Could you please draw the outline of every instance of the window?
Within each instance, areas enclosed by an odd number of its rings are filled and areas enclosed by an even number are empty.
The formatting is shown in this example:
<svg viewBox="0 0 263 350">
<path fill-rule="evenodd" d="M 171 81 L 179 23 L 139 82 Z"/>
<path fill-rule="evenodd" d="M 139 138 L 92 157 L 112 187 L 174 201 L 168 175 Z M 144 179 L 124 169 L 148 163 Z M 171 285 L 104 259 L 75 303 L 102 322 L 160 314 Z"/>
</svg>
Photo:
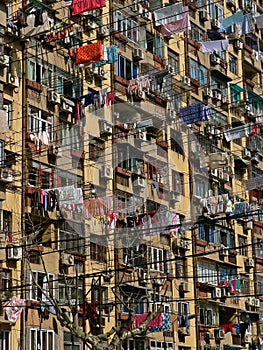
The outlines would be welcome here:
<svg viewBox="0 0 263 350">
<path fill-rule="evenodd" d="M 190 72 L 191 78 L 192 78 L 196 80 L 203 85 L 207 85 L 207 69 L 204 67 L 199 63 L 191 59 L 190 60 Z"/>
<path fill-rule="evenodd" d="M 173 350 L 174 348 L 174 346 L 172 342 L 168 342 L 162 341 L 151 340 L 150 343 L 150 350 L 155 350 L 166 349 Z M 186 350 L 191 350 L 191 348 L 190 348 Z"/>
<path fill-rule="evenodd" d="M 196 42 L 200 42 L 204 40 L 204 31 L 197 26 L 195 24 L 191 23 L 190 39 L 191 39 Z"/>
<path fill-rule="evenodd" d="M 107 304 L 108 302 L 108 288 L 106 287 L 93 286 L 91 290 L 91 302 L 93 303 L 97 303 L 100 305 Z"/>
<path fill-rule="evenodd" d="M 238 239 L 239 253 L 240 255 L 247 256 L 247 238 L 243 236 L 239 235 L 238 234 Z"/>
<path fill-rule="evenodd" d="M 168 296 L 156 293 L 150 293 L 151 298 L 149 301 L 149 311 L 152 312 L 160 312 L 169 313 L 169 315 L 172 311 L 172 308 L 170 300 L 171 298 Z"/>
<path fill-rule="evenodd" d="M 71 333 L 67 332 L 64 331 L 64 350 L 80 350 L 81 348 L 81 344 L 80 339 L 72 335 Z"/>
<path fill-rule="evenodd" d="M 134 21 L 129 18 L 128 19 L 125 15 L 118 11 L 116 11 L 115 14 L 114 25 L 114 29 L 116 30 L 125 36 L 130 40 L 136 43 L 138 43 L 138 28 L 137 22 Z"/>
<path fill-rule="evenodd" d="M 30 299 L 33 300 L 39 300 L 46 301 L 47 299 L 45 294 L 49 295 L 53 293 L 55 289 L 54 288 L 54 275 L 52 274 L 36 271 L 32 271 L 30 277 L 30 283 L 31 287 L 30 290 Z M 36 282 L 40 287 L 39 289 L 36 285 Z M 43 289 L 44 293 L 41 293 Z"/>
<path fill-rule="evenodd" d="M 3 210 L 0 210 L 1 227 L 1 231 L 5 234 L 6 241 L 7 240 L 10 242 L 12 242 L 12 212 L 7 211 Z"/>
<path fill-rule="evenodd" d="M 39 134 L 40 135 L 44 136 L 45 135 L 47 139 L 47 143 L 48 143 L 53 140 L 53 116 L 50 115 L 40 110 L 38 110 L 32 107 L 29 107 L 28 122 L 28 131 L 32 133 L 36 133 L 39 138 Z"/>
<path fill-rule="evenodd" d="M 52 81 L 52 70 L 50 67 L 50 66 L 37 63 L 38 62 L 32 61 L 30 60 L 28 63 L 28 77 L 29 79 L 38 83 L 44 85 L 48 87 L 51 87 Z"/>
<path fill-rule="evenodd" d="M 106 263 L 107 259 L 106 255 L 107 253 L 107 249 L 105 245 L 100 245 L 96 243 L 92 242 L 90 242 L 90 259 L 93 260 L 104 263 Z"/>
<path fill-rule="evenodd" d="M 146 345 L 145 340 L 137 339 L 129 339 L 125 341 L 124 341 L 122 345 L 123 349 L 124 350 L 144 350 L 146 349 Z"/>
<path fill-rule="evenodd" d="M 124 247 L 122 251 L 123 251 L 123 262 L 125 265 L 129 265 L 138 267 L 142 267 L 144 264 L 144 252 L 143 245 L 137 245 L 139 246 L 128 247 Z"/>
<path fill-rule="evenodd" d="M 84 238 L 85 234 L 85 230 L 83 224 L 75 222 L 62 221 L 59 225 L 59 250 L 66 250 L 70 252 L 77 252 L 81 254 L 84 254 L 85 249 Z"/>
<path fill-rule="evenodd" d="M 257 240 L 256 251 L 256 256 L 259 258 L 263 259 L 263 243 L 261 239 L 259 239 Z"/>
<path fill-rule="evenodd" d="M 78 303 L 81 303 L 83 300 L 83 279 L 78 278 L 77 282 L 75 277 L 69 277 L 59 276 L 58 279 L 58 285 L 59 301 L 64 304 L 70 302 L 71 304 L 75 304 L 76 303 L 76 299 L 78 299 Z"/>
<path fill-rule="evenodd" d="M 178 315 L 186 315 L 190 313 L 189 308 L 189 302 L 178 301 L 177 304 L 177 311 Z"/>
<path fill-rule="evenodd" d="M 163 249 L 152 247 L 147 246 L 147 262 L 149 265 L 150 269 L 162 272 L 168 273 L 170 269 L 169 255 L 169 251 Z"/>
<path fill-rule="evenodd" d="M 50 330 L 46 330 L 30 329 L 30 350 L 53 350 L 55 349 L 54 338 L 54 331 Z"/>
<path fill-rule="evenodd" d="M 223 9 L 217 5 L 217 4 L 212 1 L 214 0 L 208 0 L 207 2 L 208 12 L 210 16 L 211 19 L 216 19 L 220 21 L 222 21 L 224 16 L 223 15 Z"/>
<path fill-rule="evenodd" d="M 198 227 L 198 239 L 203 240 L 209 243 L 214 243 L 215 241 L 215 236 L 214 227 L 212 226 L 201 224 L 199 224 Z"/>
<path fill-rule="evenodd" d="M 172 73 L 178 74 L 179 72 L 179 55 L 175 53 L 170 50 L 168 52 L 168 66 L 170 69 Z"/>
<path fill-rule="evenodd" d="M 209 262 L 199 261 L 197 265 L 197 270 L 198 282 L 206 283 L 214 285 L 218 285 L 218 278 L 217 274 L 216 265 Z"/>
<path fill-rule="evenodd" d="M 0 346 L 1 350 L 11 350 L 11 332 L 7 330 L 3 330 L 0 334 Z"/>
<path fill-rule="evenodd" d="M 241 99 L 241 93 L 237 91 L 230 86 L 230 91 L 231 103 L 236 103 L 240 101 Z"/>
<path fill-rule="evenodd" d="M 115 65 L 115 71 L 116 75 L 121 77 L 124 79 L 129 80 L 137 78 L 137 74 L 138 66 L 136 63 L 132 62 L 124 57 L 119 55 L 118 60 L 118 61 Z"/>
<path fill-rule="evenodd" d="M 197 175 L 198 176 L 194 176 L 194 195 L 197 197 L 204 198 L 207 196 L 209 187 L 208 179 L 205 178 Z"/>
<path fill-rule="evenodd" d="M 218 324 L 218 313 L 217 308 L 211 305 L 206 305 L 200 304 L 199 311 L 199 324 L 206 326 L 217 326 Z"/>
<path fill-rule="evenodd" d="M 56 79 L 56 89 L 59 94 L 62 94 L 69 98 L 81 96 L 81 85 L 79 80 L 74 78 L 75 77 L 69 74 L 68 74 L 63 71 L 57 69 L 55 73 Z"/>
<path fill-rule="evenodd" d="M 6 101 L 6 99 L 3 104 L 3 109 L 6 113 L 6 119 L 9 127 L 11 130 L 12 122 L 12 103 L 10 101 Z"/>
<path fill-rule="evenodd" d="M 39 169 L 35 163 L 32 167 L 28 169 L 28 183 L 30 186 L 39 187 L 43 189 L 49 189 L 52 187 L 53 181 L 53 177 L 51 171 L 51 169 L 46 168 L 46 171 Z"/>
<path fill-rule="evenodd" d="M 72 150 L 81 150 L 82 152 L 82 144 L 83 146 L 82 139 L 81 128 L 79 124 L 71 124 L 60 120 L 60 122 L 58 130 L 58 138 L 62 146 L 68 147 Z"/>
<path fill-rule="evenodd" d="M 229 55 L 229 69 L 231 73 L 232 71 L 232 73 L 237 75 L 237 58 L 234 56 L 230 54 Z"/>
<path fill-rule="evenodd" d="M 146 47 L 145 47 L 150 53 L 154 54 L 163 59 L 164 57 L 164 42 L 162 38 L 157 35 L 156 36 L 150 32 L 146 31 Z"/>
<path fill-rule="evenodd" d="M 96 139 L 97 138 L 94 138 L 89 141 L 89 159 L 93 161 L 95 161 L 101 156 L 104 154 L 105 146 L 105 141 Z"/>
<path fill-rule="evenodd" d="M 211 88 L 213 89 L 217 89 L 222 95 L 226 97 L 227 95 L 227 83 L 226 81 L 222 81 L 213 76 L 211 76 Z"/>
</svg>

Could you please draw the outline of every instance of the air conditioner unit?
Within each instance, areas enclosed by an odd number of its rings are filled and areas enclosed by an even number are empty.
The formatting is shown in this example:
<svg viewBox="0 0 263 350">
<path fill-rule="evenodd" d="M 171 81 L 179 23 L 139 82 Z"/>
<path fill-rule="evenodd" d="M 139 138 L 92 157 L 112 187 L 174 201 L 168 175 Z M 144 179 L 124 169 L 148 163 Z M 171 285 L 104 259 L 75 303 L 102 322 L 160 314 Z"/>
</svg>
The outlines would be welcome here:
<svg viewBox="0 0 263 350">
<path fill-rule="evenodd" d="M 145 272 L 143 272 L 141 282 L 144 283 L 150 283 L 151 281 L 151 275 L 150 277 L 149 273 Z"/>
<path fill-rule="evenodd" d="M 63 265 L 70 266 L 74 266 L 74 256 L 70 254 L 64 253 L 64 251 L 61 255 L 61 264 Z"/>
<path fill-rule="evenodd" d="M 183 79 L 183 83 L 187 85 L 187 86 L 191 86 L 191 82 L 190 77 L 186 76 L 184 76 Z"/>
<path fill-rule="evenodd" d="M 165 279 L 163 278 L 156 278 L 153 280 L 154 284 L 162 286 L 164 285 Z"/>
<path fill-rule="evenodd" d="M 255 266 L 255 263 L 253 258 L 248 258 L 245 262 L 245 266 L 251 268 Z"/>
<path fill-rule="evenodd" d="M 20 260 L 22 259 L 22 248 L 20 247 L 15 246 L 11 245 L 13 246 L 9 245 L 11 246 L 7 246 L 7 259 Z"/>
<path fill-rule="evenodd" d="M 258 308 L 260 307 L 260 299 L 255 298 L 254 301 L 254 306 Z"/>
<path fill-rule="evenodd" d="M 101 120 L 100 125 L 100 131 L 101 133 L 112 134 L 113 130 L 112 128 L 112 124 L 111 123 L 104 120 Z"/>
<path fill-rule="evenodd" d="M 243 153 L 243 158 L 248 159 L 252 158 L 251 157 L 251 151 L 246 148 L 244 148 Z"/>
<path fill-rule="evenodd" d="M 188 282 L 181 282 L 180 286 L 183 292 L 184 291 L 185 292 L 189 292 L 189 287 Z"/>
<path fill-rule="evenodd" d="M 19 87 L 19 79 L 20 78 L 16 77 L 10 73 L 8 73 L 7 78 L 7 84 L 13 87 Z"/>
<path fill-rule="evenodd" d="M 218 64 L 220 64 L 220 58 L 215 55 L 216 54 L 211 54 L 210 57 L 210 62 L 215 65 Z"/>
<path fill-rule="evenodd" d="M 210 18 L 209 14 L 207 10 L 201 10 L 200 13 L 200 19 L 203 21 L 208 21 Z"/>
<path fill-rule="evenodd" d="M 142 18 L 146 19 L 147 21 L 151 21 L 152 19 L 152 13 L 149 11 L 143 10 L 142 14 Z"/>
<path fill-rule="evenodd" d="M 223 134 L 220 129 L 215 129 L 215 134 L 217 137 L 222 139 L 223 138 Z"/>
<path fill-rule="evenodd" d="M 207 334 L 209 339 L 214 339 L 215 338 L 214 333 L 215 332 L 208 332 Z"/>
<path fill-rule="evenodd" d="M 215 330 L 215 338 L 218 339 L 224 339 L 225 335 L 225 332 L 223 328 L 221 329 Z"/>
<path fill-rule="evenodd" d="M 99 27 L 98 31 L 98 35 L 101 36 L 105 36 L 109 35 L 110 31 L 108 26 L 104 25 L 100 27 Z"/>
<path fill-rule="evenodd" d="M 144 58 L 144 51 L 142 50 L 143 49 L 137 48 L 133 50 L 133 58 L 137 60 L 143 60 Z"/>
<path fill-rule="evenodd" d="M 213 91 L 211 89 L 207 88 L 205 88 L 204 93 L 205 96 L 208 97 L 212 98 L 213 96 Z"/>
<path fill-rule="evenodd" d="M 0 55 L 0 64 L 1 66 L 5 66 L 5 67 L 9 66 L 10 60 L 10 56 L 6 55 Z"/>
<path fill-rule="evenodd" d="M 219 298 L 221 298 L 221 288 L 215 287 L 212 292 L 212 297 L 216 299 Z"/>
<path fill-rule="evenodd" d="M 146 95 L 145 91 L 140 90 L 139 92 L 138 90 L 138 95 L 139 99 L 144 100 L 146 99 Z"/>
<path fill-rule="evenodd" d="M 136 186 L 143 187 L 144 189 L 145 185 L 145 179 L 141 177 L 139 177 L 134 181 L 134 185 Z"/>
<path fill-rule="evenodd" d="M 71 113 L 73 113 L 73 106 L 67 102 L 63 100 L 60 106 L 61 110 L 61 111 Z"/>
<path fill-rule="evenodd" d="M 221 289 L 221 297 L 223 298 L 228 296 L 228 289 L 223 287 Z"/>
<path fill-rule="evenodd" d="M 103 166 L 102 170 L 101 177 L 105 179 L 112 179 L 113 177 L 113 168 L 110 166 L 104 165 L 106 166 Z"/>
<path fill-rule="evenodd" d="M 89 18 L 85 20 L 84 24 L 86 28 L 92 30 L 96 28 L 97 26 L 96 22 L 93 20 Z"/>
<path fill-rule="evenodd" d="M 184 247 L 186 250 L 190 250 L 190 248 L 191 242 L 187 240 L 184 240 Z"/>
<path fill-rule="evenodd" d="M 222 170 L 218 170 L 218 177 L 221 181 L 222 180 L 224 179 L 224 174 Z"/>
<path fill-rule="evenodd" d="M 243 49 L 243 42 L 239 40 L 236 40 L 234 43 L 234 47 L 238 50 L 239 50 Z"/>
<path fill-rule="evenodd" d="M 170 118 L 175 119 L 176 119 L 177 114 L 176 110 L 171 110 L 170 113 Z"/>
<path fill-rule="evenodd" d="M 229 253 L 228 249 L 221 249 L 219 252 L 220 255 L 223 256 L 228 256 L 229 254 Z"/>
<path fill-rule="evenodd" d="M 147 141 L 147 132 L 145 131 L 140 130 L 138 133 L 138 138 L 142 140 Z"/>
<path fill-rule="evenodd" d="M 250 306 L 254 306 L 254 302 L 255 298 L 253 297 L 248 297 L 246 302 L 248 302 L 246 303 Z"/>
<path fill-rule="evenodd" d="M 107 80 L 108 78 L 108 72 L 107 72 L 103 69 L 101 68 L 98 73 L 99 78 L 101 78 L 103 80 Z"/>
<path fill-rule="evenodd" d="M 250 335 L 246 334 L 245 333 L 244 340 L 245 343 L 250 343 L 251 337 Z"/>
<path fill-rule="evenodd" d="M 245 105 L 244 107 L 245 111 L 248 111 L 249 112 L 251 108 L 250 105 Z"/>
<path fill-rule="evenodd" d="M 216 19 L 212 19 L 211 22 L 211 24 L 212 28 L 219 29 L 220 29 L 220 21 Z"/>
<path fill-rule="evenodd" d="M 217 91 L 219 90 L 212 90 L 213 92 L 213 98 L 219 100 L 221 100 L 222 96 L 220 92 Z"/>
<path fill-rule="evenodd" d="M 244 224 L 244 230 L 252 230 L 253 228 L 253 221 L 251 220 L 249 221 L 245 221 Z"/>
<path fill-rule="evenodd" d="M 225 173 L 223 173 L 223 180 L 227 182 L 229 182 L 230 179 L 229 174 Z"/>
<path fill-rule="evenodd" d="M 49 148 L 48 152 L 50 153 L 48 154 L 58 157 L 62 157 L 62 152 L 61 148 L 57 146 L 51 145 Z"/>
<path fill-rule="evenodd" d="M 4 182 L 8 182 L 9 183 L 13 182 L 14 178 L 13 180 L 13 173 L 11 169 L 7 168 L 2 168 L 1 170 L 0 168 L 1 173 L 0 174 L 0 181 Z"/>
<path fill-rule="evenodd" d="M 61 95 L 55 91 L 48 91 L 48 101 L 56 104 L 60 104 L 61 100 Z"/>
<path fill-rule="evenodd" d="M 259 155 L 258 154 L 254 154 L 253 156 L 252 154 L 251 161 L 254 162 L 259 163 L 260 159 L 259 160 Z"/>
</svg>

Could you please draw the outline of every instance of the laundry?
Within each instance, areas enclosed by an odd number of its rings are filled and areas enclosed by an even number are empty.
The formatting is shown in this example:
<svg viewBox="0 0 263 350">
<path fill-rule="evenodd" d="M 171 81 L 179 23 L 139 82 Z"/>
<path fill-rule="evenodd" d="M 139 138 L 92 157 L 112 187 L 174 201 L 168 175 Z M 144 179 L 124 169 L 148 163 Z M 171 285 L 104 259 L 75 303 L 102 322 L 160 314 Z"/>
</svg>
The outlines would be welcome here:
<svg viewBox="0 0 263 350">
<path fill-rule="evenodd" d="M 206 106 L 200 103 L 198 103 L 189 107 L 181 108 L 180 107 L 179 114 L 183 124 L 190 124 L 195 123 L 201 121 L 206 121 L 210 119 L 211 117 L 211 110 L 209 106 Z"/>
<path fill-rule="evenodd" d="M 157 313 L 156 317 L 154 318 L 150 321 L 149 322 L 146 327 L 148 329 L 158 327 L 162 327 L 163 318 L 163 314 L 161 313 Z M 136 328 L 140 327 L 145 321 L 147 319 L 148 315 L 147 313 L 145 314 L 135 314 L 134 317 L 134 324 Z"/>
<path fill-rule="evenodd" d="M 185 327 L 185 328 L 189 329 L 190 327 L 190 323 L 189 321 L 194 318 L 195 318 L 195 315 L 179 315 L 178 318 L 178 327 L 181 328 Z"/>
<path fill-rule="evenodd" d="M 158 9 L 153 12 L 154 15 L 155 25 L 158 26 L 173 23 L 184 18 L 184 8 L 183 3 L 178 3 L 180 4 L 175 4 Z"/>
<path fill-rule="evenodd" d="M 225 29 L 238 23 L 242 23 L 244 19 L 244 16 L 242 11 L 237 11 L 236 13 L 231 16 L 228 17 L 222 20 L 221 25 Z"/>
<path fill-rule="evenodd" d="M 178 34 L 182 32 L 189 31 L 191 30 L 191 25 L 190 21 L 189 16 L 188 6 L 184 6 L 186 7 L 183 7 L 183 11 L 184 17 L 181 19 L 174 22 L 169 23 L 161 25 L 161 31 L 163 36 L 170 36 L 174 34 Z"/>
<path fill-rule="evenodd" d="M 103 57 L 102 46 L 102 42 L 94 42 L 96 43 L 88 44 L 88 45 L 77 48 L 76 49 L 76 63 L 77 65 L 81 64 L 88 65 L 97 62 L 102 61 Z"/>
<path fill-rule="evenodd" d="M 258 16 L 254 18 L 256 22 L 258 30 L 259 29 L 263 29 L 263 15 L 259 15 L 261 16 Z"/>
<path fill-rule="evenodd" d="M 202 42 L 202 52 L 205 53 L 211 53 L 216 52 L 227 51 L 229 47 L 229 41 L 226 39 L 222 40 L 218 40 L 212 41 Z"/>
<path fill-rule="evenodd" d="M 16 322 L 19 318 L 21 314 L 24 309 L 25 305 L 25 300 L 23 299 L 18 299 L 18 298 L 14 296 L 11 300 L 4 304 L 4 309 L 6 313 L 8 320 L 13 323 L 17 323 Z"/>
<path fill-rule="evenodd" d="M 109 197 L 94 198 L 89 200 L 85 200 L 84 203 L 84 215 L 86 219 L 89 219 L 94 217 L 103 216 L 108 216 L 112 213 L 113 201 L 112 197 L 108 196 Z"/>
<path fill-rule="evenodd" d="M 101 8 L 106 6 L 106 0 L 73 0 L 72 3 L 72 16 L 77 15 L 87 11 L 89 11 Z"/>
<path fill-rule="evenodd" d="M 106 106 L 109 107 L 114 103 L 115 99 L 115 93 L 108 93 L 106 97 Z"/>
<path fill-rule="evenodd" d="M 99 91 L 99 103 L 101 108 L 105 105 L 106 101 L 106 99 L 108 88 L 105 88 Z"/>
<path fill-rule="evenodd" d="M 231 129 L 224 131 L 224 135 L 227 142 L 229 142 L 233 140 L 245 137 L 248 137 L 249 133 L 249 129 L 248 125 L 240 125 L 242 126 L 235 127 Z"/>
<path fill-rule="evenodd" d="M 106 60 L 103 56 L 103 61 L 96 63 L 95 62 L 95 67 L 99 67 L 104 65 L 107 64 L 112 64 L 118 61 L 118 49 L 116 45 L 109 46 L 111 47 L 106 48 L 107 53 L 107 57 Z"/>
<path fill-rule="evenodd" d="M 253 17 L 252 17 L 251 13 L 247 13 L 249 14 L 244 15 L 244 19 L 241 26 L 241 34 L 245 35 L 250 33 L 254 31 Z"/>
<path fill-rule="evenodd" d="M 243 215 L 247 213 L 248 205 L 249 204 L 245 201 L 241 201 L 243 202 L 237 202 L 234 204 L 234 208 L 233 215 Z"/>
</svg>

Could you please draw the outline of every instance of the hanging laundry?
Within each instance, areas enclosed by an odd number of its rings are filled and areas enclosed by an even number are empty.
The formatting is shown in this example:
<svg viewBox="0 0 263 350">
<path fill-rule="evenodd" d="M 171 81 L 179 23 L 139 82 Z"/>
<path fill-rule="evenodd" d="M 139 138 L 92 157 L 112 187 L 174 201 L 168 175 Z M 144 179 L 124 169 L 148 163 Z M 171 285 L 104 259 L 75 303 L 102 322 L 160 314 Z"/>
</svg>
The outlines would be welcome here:
<svg viewBox="0 0 263 350">
<path fill-rule="evenodd" d="M 227 142 L 229 142 L 233 140 L 245 137 L 248 137 L 249 133 L 249 128 L 247 124 L 241 126 L 235 127 L 231 129 L 224 131 L 224 135 Z"/>
<path fill-rule="evenodd" d="M 210 119 L 211 117 L 211 110 L 209 106 L 206 106 L 200 103 L 184 108 L 180 108 L 179 113 L 181 119 L 183 124 L 190 124 L 195 123 L 201 121 L 206 121 Z"/>
<path fill-rule="evenodd" d="M 202 52 L 205 53 L 211 53 L 215 52 L 228 51 L 229 45 L 229 41 L 226 39 L 222 40 L 218 40 L 212 41 L 202 42 Z"/>
<path fill-rule="evenodd" d="M 102 61 L 103 54 L 102 49 L 102 42 L 98 42 L 91 44 L 77 48 L 76 49 L 76 63 L 77 65 L 82 64 L 89 65 L 89 64 L 97 62 Z"/>
<path fill-rule="evenodd" d="M 106 6 L 106 0 L 73 0 L 71 8 L 72 8 L 72 16 L 77 15 L 87 11 L 89 11 L 101 8 Z"/>
<path fill-rule="evenodd" d="M 162 327 L 163 319 L 163 314 L 161 313 L 157 313 L 156 317 L 154 318 L 150 321 L 148 323 L 146 326 L 147 330 L 148 329 L 156 327 Z M 147 319 L 148 315 L 147 313 L 145 314 L 135 314 L 134 317 L 134 324 L 136 328 L 140 327 L 145 321 Z"/>
<path fill-rule="evenodd" d="M 263 29 L 263 15 L 259 15 L 261 16 L 258 16 L 254 18 L 256 22 L 258 30 L 259 29 Z"/>
<path fill-rule="evenodd" d="M 254 31 L 254 27 L 252 14 L 251 13 L 247 13 L 249 14 L 244 15 L 244 19 L 241 26 L 241 34 L 245 35 Z"/>
<path fill-rule="evenodd" d="M 173 23 L 184 18 L 184 8 L 183 3 L 178 3 L 180 4 L 175 4 L 168 6 L 164 7 L 154 11 L 153 14 L 154 14 L 155 26 L 158 26 Z"/>
<path fill-rule="evenodd" d="M 242 23 L 244 19 L 244 16 L 242 11 L 239 11 L 234 14 L 222 20 L 221 25 L 224 29 L 225 29 L 238 23 Z"/>
<path fill-rule="evenodd" d="M 99 67 L 106 64 L 112 64 L 118 61 L 118 49 L 116 45 L 112 45 L 106 49 L 107 51 L 107 56 L 106 60 L 103 56 L 103 61 L 99 62 L 100 63 L 95 63 L 95 66 L 98 67 Z"/>
<path fill-rule="evenodd" d="M 25 300 L 23 299 L 18 299 L 18 298 L 14 296 L 11 300 L 4 304 L 4 309 L 6 313 L 7 317 L 10 322 L 15 323 L 19 318 L 21 314 L 24 309 L 25 305 Z"/>
<path fill-rule="evenodd" d="M 99 91 L 99 103 L 101 108 L 105 105 L 106 101 L 106 99 L 108 88 L 105 88 Z"/>
<path fill-rule="evenodd" d="M 106 106 L 109 107 L 113 104 L 111 103 L 114 103 L 115 99 L 115 93 L 108 93 L 106 97 Z"/>
<path fill-rule="evenodd" d="M 170 36 L 174 34 L 178 34 L 182 32 L 189 31 L 191 30 L 191 23 L 189 17 L 189 13 L 188 6 L 184 6 L 186 7 L 183 7 L 183 13 L 184 17 L 181 19 L 167 24 L 163 24 L 161 27 L 161 31 L 163 36 Z"/>
</svg>

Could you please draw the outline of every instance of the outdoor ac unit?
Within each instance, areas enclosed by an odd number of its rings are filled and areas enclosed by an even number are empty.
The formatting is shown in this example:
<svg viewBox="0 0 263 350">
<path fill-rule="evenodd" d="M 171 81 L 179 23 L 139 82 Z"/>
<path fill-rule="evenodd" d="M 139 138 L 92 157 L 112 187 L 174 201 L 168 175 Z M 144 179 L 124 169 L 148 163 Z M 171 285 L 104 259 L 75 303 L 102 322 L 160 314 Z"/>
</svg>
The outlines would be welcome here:
<svg viewBox="0 0 263 350">
<path fill-rule="evenodd" d="M 55 91 L 48 91 L 48 101 L 56 104 L 60 104 L 61 100 L 61 98 L 60 94 Z"/>
<path fill-rule="evenodd" d="M 8 55 L 0 55 L 0 65 L 5 66 L 9 66 L 10 58 Z"/>
<path fill-rule="evenodd" d="M 106 166 L 103 166 L 102 170 L 101 177 L 105 179 L 112 179 L 113 177 L 113 168 L 110 166 L 104 165 Z"/>
<path fill-rule="evenodd" d="M 138 91 L 138 96 L 141 100 L 145 100 L 146 99 L 146 95 L 145 91 Z"/>
<path fill-rule="evenodd" d="M 220 92 L 217 91 L 219 90 L 212 90 L 213 92 L 213 98 L 219 100 L 221 100 L 222 96 Z"/>
<path fill-rule="evenodd" d="M 2 168 L 1 171 L 0 179 L 2 182 L 6 182 L 10 183 L 13 182 L 13 173 L 11 169 L 7 168 Z"/>
<path fill-rule="evenodd" d="M 105 36 L 109 35 L 109 27 L 105 25 L 104 25 L 100 27 L 99 27 L 98 31 L 98 35 L 101 36 Z"/>
<path fill-rule="evenodd" d="M 144 51 L 142 50 L 143 49 L 137 48 L 133 50 L 133 58 L 139 60 L 143 60 L 144 58 Z"/>
<path fill-rule="evenodd" d="M 141 282 L 144 283 L 150 283 L 151 281 L 151 276 L 147 273 L 149 272 L 143 272 L 142 278 Z"/>
<path fill-rule="evenodd" d="M 134 185 L 137 186 L 141 187 L 145 187 L 145 179 L 141 177 L 139 177 L 134 181 Z"/>
<path fill-rule="evenodd" d="M 223 256 L 228 256 L 229 254 L 229 253 L 228 249 L 221 249 L 219 252 L 220 255 Z"/>
<path fill-rule="evenodd" d="M 218 177 L 218 169 L 212 169 L 211 172 L 210 172 L 212 176 L 217 177 Z"/>
<path fill-rule="evenodd" d="M 191 242 L 187 240 L 185 240 L 184 243 L 184 247 L 186 250 L 190 250 L 190 246 Z"/>
<path fill-rule="evenodd" d="M 246 148 L 244 148 L 243 153 L 243 158 L 250 159 L 251 157 L 251 151 Z"/>
<path fill-rule="evenodd" d="M 51 145 L 49 148 L 49 154 L 57 157 L 62 157 L 62 152 L 61 148 L 57 146 Z"/>
<path fill-rule="evenodd" d="M 184 76 L 183 79 L 183 83 L 189 86 L 191 86 L 191 82 L 190 77 L 186 76 Z"/>
<path fill-rule="evenodd" d="M 213 91 L 211 89 L 207 88 L 205 88 L 204 93 L 205 96 L 208 97 L 212 98 L 213 96 Z"/>
<path fill-rule="evenodd" d="M 97 26 L 96 22 L 91 19 L 86 19 L 85 22 L 85 27 L 91 30 L 95 29 Z"/>
<path fill-rule="evenodd" d="M 223 134 L 220 129 L 215 129 L 215 134 L 217 137 L 222 139 L 223 138 Z"/>
<path fill-rule="evenodd" d="M 211 54 L 210 57 L 210 62 L 215 65 L 218 64 L 220 64 L 220 58 L 215 55 L 216 54 Z"/>
<path fill-rule="evenodd" d="M 152 19 L 152 13 L 150 11 L 146 11 L 144 10 L 142 14 L 142 18 L 147 19 L 145 20 L 151 21 Z"/>
<path fill-rule="evenodd" d="M 212 297 L 218 299 L 216 298 L 221 298 L 221 288 L 215 287 L 217 288 L 214 288 L 212 293 Z"/>
<path fill-rule="evenodd" d="M 244 341 L 245 343 L 249 343 L 251 339 L 251 336 L 247 334 L 244 336 Z"/>
<path fill-rule="evenodd" d="M 222 170 L 218 170 L 218 177 L 221 181 L 222 180 L 224 179 L 224 174 Z"/>
<path fill-rule="evenodd" d="M 132 6 L 131 10 L 137 14 L 142 14 L 143 11 L 141 5 L 137 3 L 133 3 Z"/>
<path fill-rule="evenodd" d="M 154 284 L 162 286 L 164 285 L 165 279 L 163 278 L 157 278 L 153 280 Z"/>
<path fill-rule="evenodd" d="M 210 339 L 214 339 L 215 338 L 214 333 L 215 332 L 209 332 L 207 333 L 209 338 Z"/>
<path fill-rule="evenodd" d="M 138 138 L 145 141 L 147 140 L 147 135 L 146 131 L 142 131 L 140 130 L 138 134 Z"/>
<path fill-rule="evenodd" d="M 210 18 L 209 14 L 207 10 L 201 10 L 200 13 L 200 19 L 203 21 L 208 21 Z"/>
<path fill-rule="evenodd" d="M 112 134 L 112 124 L 106 121 L 101 121 L 100 128 L 100 132 L 103 133 Z"/>
<path fill-rule="evenodd" d="M 187 292 L 189 292 L 189 287 L 188 282 L 181 282 L 181 286 L 180 284 L 182 291 Z"/>
<path fill-rule="evenodd" d="M 7 78 L 7 84 L 13 87 L 19 87 L 19 79 L 20 78 L 16 77 L 10 73 L 8 73 Z"/>
<path fill-rule="evenodd" d="M 252 297 L 248 297 L 247 300 L 247 304 L 250 306 L 254 306 L 254 299 L 256 298 Z"/>
<path fill-rule="evenodd" d="M 175 67 L 171 65 L 168 65 L 168 70 L 171 75 L 175 75 Z"/>
<path fill-rule="evenodd" d="M 61 261 L 62 265 L 70 266 L 74 266 L 74 256 L 70 254 L 64 253 L 62 253 L 61 256 Z"/>
<path fill-rule="evenodd" d="M 254 306 L 258 308 L 260 307 L 260 299 L 255 298 L 254 301 Z"/>
<path fill-rule="evenodd" d="M 239 40 L 236 40 L 234 44 L 234 47 L 238 50 L 244 49 L 243 48 L 243 42 Z"/>
<path fill-rule="evenodd" d="M 258 163 L 259 162 L 259 158 L 258 154 L 254 154 L 253 156 L 252 154 L 251 161 Z"/>
<path fill-rule="evenodd" d="M 253 258 L 248 258 L 245 262 L 246 267 L 247 267 L 251 268 L 255 266 L 255 263 Z"/>
<path fill-rule="evenodd" d="M 253 228 L 253 222 L 251 219 L 250 221 L 244 222 L 244 230 L 252 230 Z"/>
<path fill-rule="evenodd" d="M 245 104 L 244 109 L 249 112 L 250 110 L 250 105 L 246 105 Z"/>
<path fill-rule="evenodd" d="M 224 339 L 225 337 L 225 332 L 223 328 L 218 330 L 217 331 L 217 338 L 220 339 Z"/>
<path fill-rule="evenodd" d="M 68 112 L 68 113 L 72 113 L 73 112 L 73 108 L 70 104 L 65 101 L 62 101 L 61 107 L 61 111 Z"/>
<path fill-rule="evenodd" d="M 7 249 L 7 259 L 21 260 L 22 258 L 22 249 L 21 247 L 13 246 L 8 246 Z"/>
<path fill-rule="evenodd" d="M 220 29 L 220 21 L 216 19 L 212 19 L 211 22 L 211 26 L 216 29 Z"/>
<path fill-rule="evenodd" d="M 99 78 L 101 78 L 103 80 L 107 80 L 108 78 L 108 72 L 107 72 L 103 69 L 101 68 L 98 73 Z"/>
</svg>

